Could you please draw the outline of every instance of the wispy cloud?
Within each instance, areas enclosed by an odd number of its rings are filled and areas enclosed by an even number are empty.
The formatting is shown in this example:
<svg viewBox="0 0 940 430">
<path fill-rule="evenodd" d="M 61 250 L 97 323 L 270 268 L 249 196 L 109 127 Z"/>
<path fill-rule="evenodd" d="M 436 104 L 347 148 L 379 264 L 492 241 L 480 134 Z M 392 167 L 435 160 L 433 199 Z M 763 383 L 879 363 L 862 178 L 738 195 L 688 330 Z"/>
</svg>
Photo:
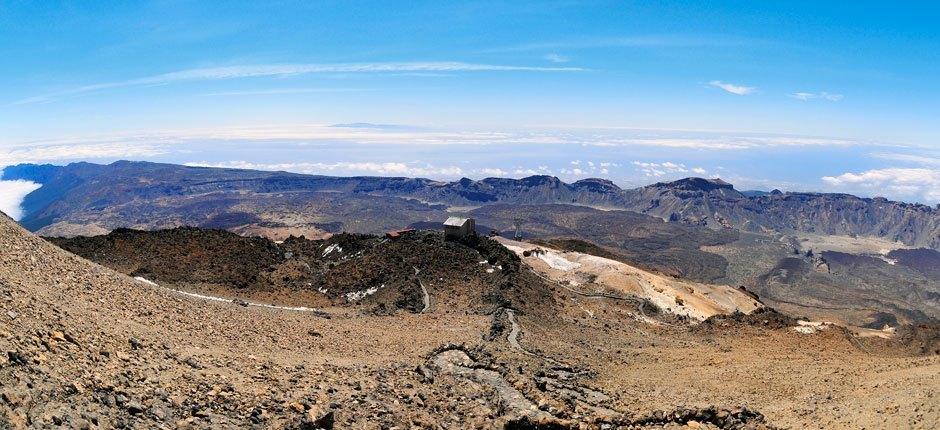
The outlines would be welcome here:
<svg viewBox="0 0 940 430">
<path fill-rule="evenodd" d="M 856 173 L 847 172 L 837 176 L 828 176 L 822 177 L 822 181 L 836 189 L 851 192 L 859 192 L 870 195 L 881 195 L 886 192 L 907 198 L 935 203 L 940 202 L 940 170 L 924 168 L 893 168 L 874 169 Z"/>
<path fill-rule="evenodd" d="M 330 125 L 329 127 L 336 128 L 363 129 L 388 130 L 416 130 L 420 128 L 414 126 L 397 124 L 383 124 L 363 122 L 357 122 L 355 123 L 343 123 Z"/>
<path fill-rule="evenodd" d="M 264 95 L 302 94 L 313 93 L 328 93 L 351 92 L 358 92 L 373 91 L 372 89 L 360 88 L 333 88 L 326 87 L 322 88 L 279 88 L 251 90 L 207 93 L 202 95 L 207 96 L 241 96 Z"/>
<path fill-rule="evenodd" d="M 642 35 L 640 36 L 586 37 L 576 39 L 541 42 L 525 43 L 488 49 L 483 52 L 518 52 L 546 50 L 571 49 L 611 48 L 683 48 L 744 46 L 762 43 L 767 43 L 760 40 L 707 35 L 703 36 L 663 35 Z"/>
<path fill-rule="evenodd" d="M 563 56 L 556 53 L 552 53 L 545 55 L 543 58 L 548 61 L 554 63 L 565 63 L 570 61 L 571 60 L 567 57 Z"/>
<path fill-rule="evenodd" d="M 752 87 L 727 83 L 718 80 L 714 80 L 709 82 L 709 86 L 721 89 L 729 93 L 737 95 L 748 95 L 754 93 L 757 89 L 754 87 Z"/>
<path fill-rule="evenodd" d="M 21 99 L 12 103 L 14 105 L 48 102 L 64 97 L 81 95 L 114 88 L 163 85 L 188 81 L 268 77 L 284 77 L 325 73 L 421 73 L 452 72 L 579 72 L 587 69 L 576 67 L 549 67 L 501 65 L 455 62 L 390 62 L 384 63 L 295 64 L 245 65 L 190 69 L 128 80 L 87 85 L 63 91 Z"/>
<path fill-rule="evenodd" d="M 835 102 L 840 101 L 845 97 L 840 94 L 834 94 L 826 92 L 813 93 L 809 92 L 797 92 L 789 95 L 791 97 L 803 101 L 818 100 L 822 100 Z"/>
<path fill-rule="evenodd" d="M 940 166 L 940 156 L 923 155 L 917 154 L 893 153 L 875 153 L 871 156 L 882 159 L 901 161 L 923 165 Z"/>
</svg>

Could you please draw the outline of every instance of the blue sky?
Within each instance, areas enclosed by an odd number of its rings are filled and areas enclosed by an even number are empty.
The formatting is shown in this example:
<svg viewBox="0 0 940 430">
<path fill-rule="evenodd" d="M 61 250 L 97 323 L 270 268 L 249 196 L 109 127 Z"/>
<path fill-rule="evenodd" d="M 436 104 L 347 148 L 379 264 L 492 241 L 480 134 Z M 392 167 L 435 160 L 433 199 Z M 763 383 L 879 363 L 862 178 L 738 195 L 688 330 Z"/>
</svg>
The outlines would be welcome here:
<svg viewBox="0 0 940 430">
<path fill-rule="evenodd" d="M 231 2 L 165 1 L 143 2 L 13 2 L 0 2 L 0 164 L 138 159 L 207 165 L 235 166 L 342 175 L 359 174 L 423 176 L 444 179 L 551 174 L 570 180 L 596 175 L 629 186 L 688 176 L 719 176 L 745 188 L 852 192 L 934 204 L 940 202 L 940 25 L 940 8 L 929 3 L 861 2 L 606 2 L 602 1 L 506 2 Z"/>
</svg>

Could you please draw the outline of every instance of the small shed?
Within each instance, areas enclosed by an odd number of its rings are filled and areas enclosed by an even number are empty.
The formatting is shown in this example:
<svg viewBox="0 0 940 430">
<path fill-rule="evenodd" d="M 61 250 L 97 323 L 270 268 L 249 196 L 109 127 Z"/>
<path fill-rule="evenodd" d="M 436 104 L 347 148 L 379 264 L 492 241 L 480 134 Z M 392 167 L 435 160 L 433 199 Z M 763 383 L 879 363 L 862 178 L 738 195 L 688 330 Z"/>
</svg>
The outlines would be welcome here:
<svg viewBox="0 0 940 430">
<path fill-rule="evenodd" d="M 445 239 L 448 240 L 462 239 L 475 233 L 475 220 L 472 218 L 450 217 L 444 222 L 444 227 Z"/>
<path fill-rule="evenodd" d="M 411 228 L 406 228 L 408 229 L 396 230 L 390 231 L 386 233 L 386 238 L 393 240 L 397 239 L 404 235 L 415 231 L 415 229 Z"/>
</svg>

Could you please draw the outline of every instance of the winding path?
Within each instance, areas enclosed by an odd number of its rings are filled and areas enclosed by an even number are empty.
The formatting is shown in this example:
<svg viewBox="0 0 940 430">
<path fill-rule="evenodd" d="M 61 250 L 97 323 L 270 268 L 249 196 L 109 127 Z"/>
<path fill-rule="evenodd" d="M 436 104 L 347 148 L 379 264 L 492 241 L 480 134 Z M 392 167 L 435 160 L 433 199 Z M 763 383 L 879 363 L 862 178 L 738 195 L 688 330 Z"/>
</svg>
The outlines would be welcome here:
<svg viewBox="0 0 940 430">
<path fill-rule="evenodd" d="M 427 289 L 421 281 L 419 280 L 418 282 L 422 290 L 423 296 L 423 309 L 419 312 L 421 313 L 425 313 L 430 307 L 430 297 Z"/>
<path fill-rule="evenodd" d="M 417 275 L 420 273 L 420 269 L 413 267 L 415 271 L 415 275 L 418 283 L 422 291 L 423 297 L 422 296 L 423 302 L 423 309 L 419 312 L 424 313 L 429 310 L 430 306 L 430 298 L 428 290 L 420 279 L 417 279 Z"/>
<path fill-rule="evenodd" d="M 510 333 L 507 336 L 507 340 L 513 348 L 527 355 L 541 359 L 552 363 L 556 365 L 560 365 L 565 366 L 566 364 L 557 360 L 542 354 L 530 351 L 519 344 L 518 338 L 521 333 L 521 326 L 518 322 L 512 309 L 504 308 L 507 318 L 511 325 Z"/>
<path fill-rule="evenodd" d="M 514 311 L 510 309 L 506 309 L 506 313 L 509 321 L 511 325 L 511 330 L 507 338 L 508 341 L 512 347 L 525 353 L 531 355 L 536 355 L 524 349 L 518 342 L 518 337 L 520 333 L 521 328 L 517 321 L 515 317 Z"/>
<path fill-rule="evenodd" d="M 189 297 L 195 298 L 208 301 L 212 301 L 226 303 L 239 303 L 251 307 L 259 307 L 263 308 L 281 310 L 313 313 L 319 315 L 326 315 L 326 312 L 316 308 L 280 306 L 261 303 L 250 302 L 239 299 L 232 299 L 189 292 L 163 286 L 140 276 L 132 278 L 138 282 Z"/>
</svg>

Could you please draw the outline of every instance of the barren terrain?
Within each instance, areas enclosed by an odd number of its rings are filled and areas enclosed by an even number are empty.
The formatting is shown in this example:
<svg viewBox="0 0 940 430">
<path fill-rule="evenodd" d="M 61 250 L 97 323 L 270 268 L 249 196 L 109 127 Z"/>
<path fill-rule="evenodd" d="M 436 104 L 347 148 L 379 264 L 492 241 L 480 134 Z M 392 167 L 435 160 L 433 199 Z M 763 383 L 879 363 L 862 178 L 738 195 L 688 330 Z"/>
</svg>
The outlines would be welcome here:
<svg viewBox="0 0 940 430">
<path fill-rule="evenodd" d="M 314 312 L 288 311 L 181 295 L 154 283 L 139 281 L 87 261 L 43 241 L 4 218 L 0 220 L 0 350 L 0 410 L 11 427 L 126 428 L 288 427 L 301 428 L 696 428 L 931 428 L 940 418 L 940 356 L 933 350 L 915 352 L 894 341 L 854 338 L 835 326 L 804 335 L 770 312 L 733 316 L 692 324 L 666 312 L 651 314 L 648 321 L 637 318 L 643 301 L 584 296 L 537 277 L 527 265 L 511 266 L 506 279 L 524 279 L 505 284 L 509 307 L 443 305 L 451 297 L 469 297 L 487 290 L 466 291 L 460 276 L 428 283 L 431 308 L 374 313 L 364 304 L 331 305 Z"/>
</svg>

